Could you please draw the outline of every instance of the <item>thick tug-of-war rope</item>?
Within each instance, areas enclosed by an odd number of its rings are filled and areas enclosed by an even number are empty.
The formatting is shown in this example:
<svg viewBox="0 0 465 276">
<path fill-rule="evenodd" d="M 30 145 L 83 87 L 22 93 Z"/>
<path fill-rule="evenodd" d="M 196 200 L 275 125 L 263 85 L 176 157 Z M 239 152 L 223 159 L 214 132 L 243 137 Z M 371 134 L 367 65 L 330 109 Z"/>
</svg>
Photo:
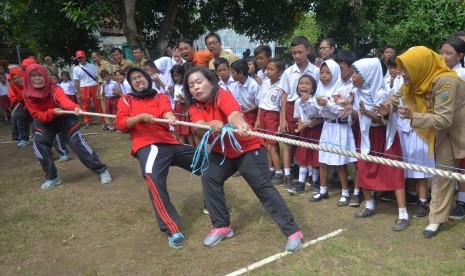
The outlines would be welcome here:
<svg viewBox="0 0 465 276">
<path fill-rule="evenodd" d="M 324 146 L 277 136 L 253 131 L 247 131 L 248 135 L 276 141 L 296 146 L 307 148 L 314 150 L 328 152 L 336 154 L 348 156 L 367 161 L 398 168 L 411 170 L 425 173 L 465 182 L 465 176 L 459 173 L 418 165 L 390 159 L 344 150 L 337 148 Z M 210 130 L 210 127 L 206 125 L 180 121 L 176 121 L 175 125 L 182 125 Z M 85 115 L 112 118 L 116 118 L 115 115 L 87 112 L 81 112 L 77 115 Z M 167 119 L 154 118 L 154 122 L 159 123 L 170 123 Z M 60 113 L 67 114 L 77 114 L 73 111 L 63 111 Z M 233 132 L 238 132 L 235 128 Z"/>
</svg>

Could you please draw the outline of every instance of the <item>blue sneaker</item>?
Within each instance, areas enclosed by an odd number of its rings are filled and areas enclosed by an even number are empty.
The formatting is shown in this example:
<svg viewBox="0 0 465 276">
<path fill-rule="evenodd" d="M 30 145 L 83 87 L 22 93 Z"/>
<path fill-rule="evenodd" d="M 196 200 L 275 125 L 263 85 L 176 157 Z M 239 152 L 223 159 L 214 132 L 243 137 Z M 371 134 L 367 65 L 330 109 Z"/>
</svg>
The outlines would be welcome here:
<svg viewBox="0 0 465 276">
<path fill-rule="evenodd" d="M 286 246 L 286 250 L 292 252 L 299 250 L 302 246 L 303 236 L 301 232 L 302 231 L 298 231 L 288 237 L 288 240 Z"/>
<path fill-rule="evenodd" d="M 30 144 L 30 142 L 25 140 L 20 140 L 17 145 L 18 148 L 23 148 Z"/>
<path fill-rule="evenodd" d="M 215 245 L 219 243 L 222 239 L 232 237 L 234 233 L 231 227 L 222 227 L 220 228 L 216 228 L 212 229 L 204 240 L 204 245 L 208 247 L 214 246 Z"/>
<path fill-rule="evenodd" d="M 182 248 L 185 244 L 185 239 L 182 233 L 181 232 L 177 232 L 168 238 L 170 246 L 177 249 L 178 248 Z"/>
<path fill-rule="evenodd" d="M 53 188 L 54 187 L 58 186 L 62 184 L 62 180 L 58 177 L 54 178 L 56 179 L 51 180 L 47 180 L 41 185 L 41 189 L 44 190 L 48 190 Z"/>
<path fill-rule="evenodd" d="M 64 162 L 69 160 L 70 159 L 69 154 L 62 154 L 64 155 L 60 155 L 60 157 L 58 161 Z"/>
</svg>

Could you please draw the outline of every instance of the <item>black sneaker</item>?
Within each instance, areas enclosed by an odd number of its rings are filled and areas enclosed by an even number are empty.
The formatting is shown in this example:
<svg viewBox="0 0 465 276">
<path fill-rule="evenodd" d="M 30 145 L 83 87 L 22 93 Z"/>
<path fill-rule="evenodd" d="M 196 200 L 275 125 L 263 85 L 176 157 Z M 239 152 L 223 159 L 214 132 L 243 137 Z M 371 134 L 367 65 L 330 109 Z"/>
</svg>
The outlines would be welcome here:
<svg viewBox="0 0 465 276">
<path fill-rule="evenodd" d="M 460 220 L 464 218 L 465 216 L 465 202 L 457 201 L 456 202 L 456 207 L 451 211 L 449 215 L 449 219 L 456 220 Z"/>
<path fill-rule="evenodd" d="M 360 195 L 361 194 L 357 195 L 354 194 L 350 197 L 349 206 L 354 207 L 359 207 L 360 205 L 361 200 Z"/>
<path fill-rule="evenodd" d="M 320 185 L 319 181 L 312 181 L 311 183 L 312 193 L 314 194 L 318 194 L 320 191 Z"/>
<path fill-rule="evenodd" d="M 305 193 L 305 183 L 303 182 L 295 182 L 295 184 L 294 182 L 289 190 L 288 188 L 289 193 L 294 194 L 301 194 Z"/>
<path fill-rule="evenodd" d="M 429 210 L 429 206 L 427 202 L 424 203 L 420 201 L 418 201 L 417 205 L 413 212 L 412 217 L 415 218 L 419 218 L 424 217 L 428 214 Z"/>
<path fill-rule="evenodd" d="M 284 174 L 282 173 L 275 173 L 275 174 L 271 181 L 273 186 L 283 184 L 284 182 Z"/>
<path fill-rule="evenodd" d="M 289 191 L 291 188 L 293 184 L 293 179 L 291 175 L 287 176 L 285 174 L 284 179 L 284 185 L 283 189 Z"/>
<path fill-rule="evenodd" d="M 417 204 L 419 200 L 419 199 L 418 195 L 412 195 L 411 193 L 407 192 L 406 193 L 406 204 Z"/>
<path fill-rule="evenodd" d="M 328 193 L 320 194 L 322 193 L 318 193 L 314 195 L 309 198 L 309 202 L 318 202 L 322 200 L 329 199 L 329 195 Z"/>
<path fill-rule="evenodd" d="M 393 192 L 391 191 L 387 192 L 381 192 L 381 194 L 379 198 L 380 200 L 385 202 L 389 202 L 393 201 Z"/>
</svg>

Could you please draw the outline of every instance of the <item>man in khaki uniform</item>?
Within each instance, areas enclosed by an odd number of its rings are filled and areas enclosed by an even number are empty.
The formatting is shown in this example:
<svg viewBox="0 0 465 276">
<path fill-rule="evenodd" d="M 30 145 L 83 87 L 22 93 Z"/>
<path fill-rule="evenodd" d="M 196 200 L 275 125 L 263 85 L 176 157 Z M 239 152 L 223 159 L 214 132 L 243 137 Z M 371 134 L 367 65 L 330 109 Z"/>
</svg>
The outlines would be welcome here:
<svg viewBox="0 0 465 276">
<path fill-rule="evenodd" d="M 108 71 L 112 76 L 112 66 L 110 62 L 104 59 L 99 51 L 93 51 L 91 55 L 94 62 L 97 66 L 97 71 L 99 88 L 99 92 L 103 91 L 104 87 L 104 82 L 100 75 L 101 71 L 104 70 Z M 101 102 L 103 113 L 106 113 L 105 106 L 105 100 L 101 93 L 99 93 L 99 97 Z M 106 128 L 110 122 L 110 119 L 106 118 L 105 119 L 105 125 L 102 125 L 102 127 Z"/>
<path fill-rule="evenodd" d="M 133 67 L 136 65 L 131 61 L 123 58 L 123 53 L 121 49 L 117 48 L 113 48 L 110 52 L 112 58 L 114 62 L 113 68 L 113 72 L 114 72 L 120 69 L 124 70 L 128 67 Z"/>
<path fill-rule="evenodd" d="M 452 170 L 458 166 L 460 159 L 465 157 L 465 92 L 465 82 L 458 77 L 456 73 L 448 68 L 443 60 L 436 52 L 422 46 L 412 48 L 397 58 L 397 64 L 401 68 L 404 79 L 404 86 L 390 98 L 389 102 L 402 118 L 411 119 L 411 125 L 420 137 L 424 138 L 434 150 L 437 167 L 444 170 Z M 422 233 L 425 238 L 430 238 L 434 236 L 442 223 L 447 222 L 453 199 L 455 180 L 438 176 L 434 176 L 432 180 L 432 199 L 430 205 L 429 224 Z M 399 104 L 401 96 L 404 100 L 405 106 Z"/>
<path fill-rule="evenodd" d="M 231 64 L 235 61 L 239 59 L 239 56 L 229 52 L 222 49 L 222 45 L 220 36 L 216 33 L 209 33 L 205 38 L 205 43 L 209 51 L 213 54 L 213 58 L 209 63 L 209 70 L 215 71 L 214 65 L 214 61 L 219 57 L 224 58 Z"/>
<path fill-rule="evenodd" d="M 132 51 L 133 55 L 136 60 L 135 66 L 138 67 L 143 68 L 146 61 L 148 61 L 145 57 L 145 55 L 142 48 L 140 46 L 136 45 L 132 48 Z"/>
</svg>

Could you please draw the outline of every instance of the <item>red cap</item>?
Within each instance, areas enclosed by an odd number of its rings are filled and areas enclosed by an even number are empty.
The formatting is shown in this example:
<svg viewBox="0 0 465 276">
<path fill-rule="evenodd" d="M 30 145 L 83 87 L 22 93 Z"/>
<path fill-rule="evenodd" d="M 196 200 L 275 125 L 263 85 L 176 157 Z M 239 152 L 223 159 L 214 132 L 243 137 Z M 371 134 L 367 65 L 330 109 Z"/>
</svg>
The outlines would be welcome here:
<svg viewBox="0 0 465 276">
<path fill-rule="evenodd" d="M 76 52 L 76 58 L 85 58 L 86 56 L 84 51 L 80 50 L 79 50 L 77 51 Z"/>
</svg>

